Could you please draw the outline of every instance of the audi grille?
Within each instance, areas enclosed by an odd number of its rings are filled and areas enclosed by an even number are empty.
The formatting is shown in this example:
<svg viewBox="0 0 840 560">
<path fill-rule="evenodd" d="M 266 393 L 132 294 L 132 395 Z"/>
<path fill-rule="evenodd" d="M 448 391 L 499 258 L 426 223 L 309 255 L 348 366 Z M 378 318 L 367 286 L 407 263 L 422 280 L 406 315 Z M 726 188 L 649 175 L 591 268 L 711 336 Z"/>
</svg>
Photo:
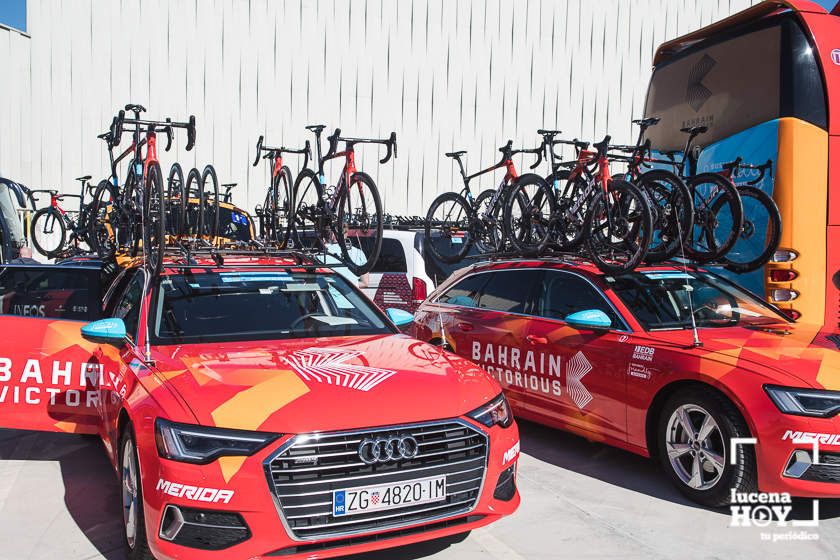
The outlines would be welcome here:
<svg viewBox="0 0 840 560">
<path fill-rule="evenodd" d="M 282 521 L 292 538 L 299 540 L 311 540 L 351 535 L 422 523 L 469 513 L 476 505 L 482 488 L 487 464 L 488 440 L 487 435 L 463 420 L 397 426 L 355 431 L 297 435 L 266 460 L 266 474 Z M 333 491 L 362 486 L 394 483 L 441 475 L 446 475 L 446 498 L 442 502 L 418 504 L 348 516 L 333 517 Z M 368 464 L 360 457 L 360 447 L 364 441 L 410 437 L 417 442 L 417 453 L 412 457 Z"/>
</svg>

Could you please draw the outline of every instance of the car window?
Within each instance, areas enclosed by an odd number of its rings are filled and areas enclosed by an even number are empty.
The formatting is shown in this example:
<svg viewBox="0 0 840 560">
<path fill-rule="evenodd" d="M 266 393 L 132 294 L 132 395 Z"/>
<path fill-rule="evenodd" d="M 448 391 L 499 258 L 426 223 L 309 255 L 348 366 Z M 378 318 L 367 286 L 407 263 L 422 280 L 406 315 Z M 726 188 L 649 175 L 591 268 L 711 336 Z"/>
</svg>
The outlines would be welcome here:
<svg viewBox="0 0 840 560">
<path fill-rule="evenodd" d="M 603 295 L 585 279 L 575 274 L 554 270 L 548 270 L 544 277 L 536 314 L 550 319 L 563 320 L 570 314 L 580 311 L 595 309 L 603 312 L 611 319 L 613 329 L 622 324 L 615 312 Z"/>
<path fill-rule="evenodd" d="M 505 270 L 488 273 L 489 279 L 481 291 L 478 302 L 478 307 L 504 312 L 523 314 L 530 313 L 532 308 L 533 295 L 540 285 L 544 272 L 537 269 L 528 269 L 526 270 Z"/>
<path fill-rule="evenodd" d="M 383 238 L 380 253 L 378 258 L 371 272 L 376 273 L 403 273 L 407 272 L 406 256 L 402 244 L 398 239 L 390 238 Z M 361 238 L 363 252 L 370 250 L 368 239 L 373 238 Z"/>
<path fill-rule="evenodd" d="M 95 268 L 81 268 L 25 265 L 15 266 L 0 267 L 0 314 L 85 321 L 92 321 L 100 318 L 100 289 L 99 270 Z"/>
<path fill-rule="evenodd" d="M 477 274 L 470 275 L 460 280 L 438 297 L 437 302 L 468 307 L 478 307 L 478 297 L 481 290 L 489 280 L 489 274 Z"/>
<path fill-rule="evenodd" d="M 126 331 L 135 341 L 138 328 L 145 276 L 138 270 L 130 281 L 124 293 L 114 308 L 111 316 L 123 319 L 126 327 Z"/>
</svg>

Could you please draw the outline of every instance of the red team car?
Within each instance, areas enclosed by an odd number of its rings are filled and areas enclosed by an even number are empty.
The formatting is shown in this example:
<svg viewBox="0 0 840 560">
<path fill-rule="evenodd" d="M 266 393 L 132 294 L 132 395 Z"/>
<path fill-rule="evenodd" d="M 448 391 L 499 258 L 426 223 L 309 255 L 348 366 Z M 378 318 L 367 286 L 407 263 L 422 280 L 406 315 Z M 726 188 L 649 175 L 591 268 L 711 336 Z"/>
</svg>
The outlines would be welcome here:
<svg viewBox="0 0 840 560">
<path fill-rule="evenodd" d="M 840 336 L 822 333 L 820 328 L 791 323 L 782 313 L 726 280 L 705 271 L 667 266 L 642 268 L 621 277 L 607 277 L 585 261 L 519 260 L 478 264 L 460 271 L 437 289 L 417 311 L 414 329 L 418 339 L 440 343 L 443 338 L 458 354 L 483 366 L 502 384 L 515 415 L 661 460 L 668 475 L 685 494 L 702 504 L 721 505 L 729 503 L 731 491 L 787 492 L 795 496 L 840 497 L 840 354 Z M 757 443 L 731 444 L 733 438 L 757 438 Z M 813 441 L 819 449 L 815 462 Z"/>
<path fill-rule="evenodd" d="M 462 534 L 512 513 L 520 503 L 515 478 L 519 446 L 518 431 L 498 383 L 470 361 L 399 333 L 394 323 L 405 323 L 406 312 L 382 313 L 340 275 L 296 256 L 238 256 L 171 260 L 157 280 L 131 264 L 106 281 L 99 266 L 10 266 L 0 269 L 0 421 L 2 427 L 100 435 L 120 480 L 126 540 L 131 558 L 322 558 Z"/>
</svg>

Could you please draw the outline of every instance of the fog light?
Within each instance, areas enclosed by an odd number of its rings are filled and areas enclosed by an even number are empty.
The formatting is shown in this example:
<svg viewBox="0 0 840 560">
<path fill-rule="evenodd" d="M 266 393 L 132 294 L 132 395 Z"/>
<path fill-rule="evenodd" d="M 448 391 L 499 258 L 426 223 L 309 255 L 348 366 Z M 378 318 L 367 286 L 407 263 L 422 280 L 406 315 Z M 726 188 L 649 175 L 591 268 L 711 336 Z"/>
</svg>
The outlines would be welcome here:
<svg viewBox="0 0 840 560">
<path fill-rule="evenodd" d="M 224 512 L 212 510 L 203 510 L 181 507 L 170 504 L 165 508 L 162 518 L 159 533 L 160 538 L 182 546 L 204 550 L 221 550 L 243 542 L 251 537 L 251 532 L 240 514 L 232 512 Z"/>
<path fill-rule="evenodd" d="M 775 262 L 779 263 L 788 262 L 794 261 L 798 256 L 798 252 L 788 249 L 779 249 L 774 252 L 770 262 Z"/>
<path fill-rule="evenodd" d="M 504 501 L 509 501 L 514 497 L 516 489 L 515 482 L 515 475 L 516 463 L 500 474 L 494 493 L 494 498 Z"/>
<path fill-rule="evenodd" d="M 772 289 L 770 293 L 772 301 L 777 302 L 786 302 L 795 300 L 800 294 L 794 290 L 784 289 Z"/>
<path fill-rule="evenodd" d="M 799 319 L 802 315 L 799 311 L 792 309 L 781 309 L 782 313 L 794 321 Z"/>
<path fill-rule="evenodd" d="M 770 278 L 772 282 L 789 282 L 793 280 L 798 277 L 798 273 L 796 271 L 789 269 L 775 269 L 770 271 Z"/>
</svg>

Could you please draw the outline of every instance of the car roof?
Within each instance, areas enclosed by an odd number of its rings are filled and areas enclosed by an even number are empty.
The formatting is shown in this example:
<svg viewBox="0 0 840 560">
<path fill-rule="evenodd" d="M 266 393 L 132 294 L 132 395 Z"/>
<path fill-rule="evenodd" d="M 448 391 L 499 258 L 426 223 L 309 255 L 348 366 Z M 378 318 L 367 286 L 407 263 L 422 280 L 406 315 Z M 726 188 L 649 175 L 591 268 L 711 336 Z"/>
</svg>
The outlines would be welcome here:
<svg viewBox="0 0 840 560">
<path fill-rule="evenodd" d="M 455 275 L 460 276 L 469 273 L 491 270 L 506 270 L 528 268 L 540 268 L 566 270 L 571 270 L 602 278 L 609 276 L 603 272 L 590 260 L 575 256 L 564 256 L 560 257 L 519 258 L 484 260 L 460 270 Z M 683 264 L 675 262 L 667 262 L 659 264 L 636 267 L 635 271 L 642 272 L 683 270 Z M 690 270 L 697 270 L 692 264 Z"/>
</svg>

